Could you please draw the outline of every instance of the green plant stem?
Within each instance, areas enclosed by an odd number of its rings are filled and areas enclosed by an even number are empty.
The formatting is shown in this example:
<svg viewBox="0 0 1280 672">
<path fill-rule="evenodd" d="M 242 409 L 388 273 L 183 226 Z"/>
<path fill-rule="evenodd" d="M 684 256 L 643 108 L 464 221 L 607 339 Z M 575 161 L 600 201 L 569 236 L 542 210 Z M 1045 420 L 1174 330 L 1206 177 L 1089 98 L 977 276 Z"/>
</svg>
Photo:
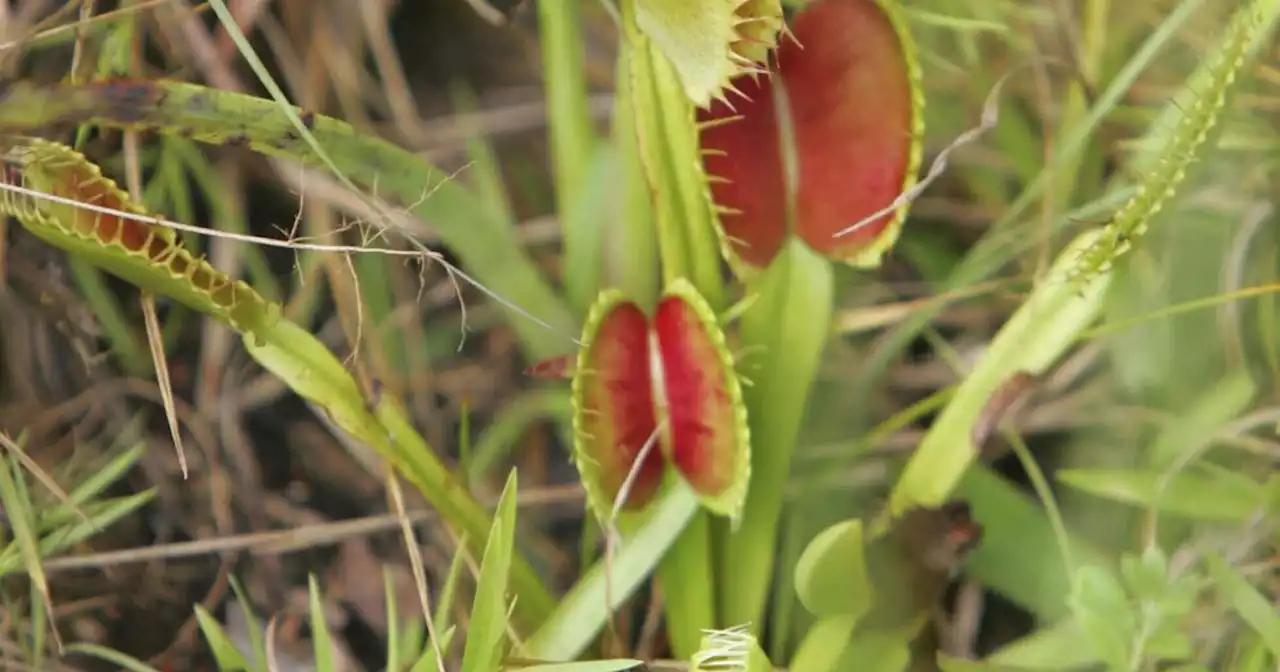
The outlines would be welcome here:
<svg viewBox="0 0 1280 672">
<path fill-rule="evenodd" d="M 697 135 L 692 106 L 685 96 L 668 61 L 635 26 L 635 0 L 626 1 L 621 5 L 626 36 L 623 46 L 626 61 L 633 66 L 628 90 L 641 157 L 648 170 L 650 190 L 657 202 L 656 227 L 664 285 L 686 277 L 715 311 L 723 309 L 723 286 L 718 272 L 719 254 L 715 247 L 708 249 L 700 242 L 703 235 L 715 235 L 709 224 L 710 202 L 699 203 L 701 185 L 693 184 L 689 170 L 681 170 L 686 164 L 697 165 Z M 698 651 L 702 631 L 716 626 L 709 515 L 700 509 L 660 562 L 656 573 L 663 590 L 667 630 L 676 657 L 686 659 Z M 705 217 L 690 216 L 701 208 Z"/>
<path fill-rule="evenodd" d="M 678 478 L 673 486 L 647 509 L 644 520 L 623 537 L 620 547 L 616 549 L 609 566 L 602 560 L 583 573 L 573 587 L 560 601 L 555 611 L 525 643 L 525 656 L 551 661 L 570 661 L 579 656 L 597 636 L 604 626 L 610 613 L 624 603 L 639 585 L 666 556 L 677 538 L 701 509 L 696 493 Z"/>
<path fill-rule="evenodd" d="M 564 235 L 565 292 L 570 306 L 579 315 L 585 314 L 599 289 L 601 273 L 600 253 L 594 232 L 604 225 L 601 221 L 581 221 L 590 201 L 582 193 L 587 180 L 592 150 L 596 140 L 588 105 L 588 91 L 583 67 L 584 53 L 580 21 L 580 3 L 561 0 L 538 0 L 537 4 L 548 113 L 552 164 L 555 181 L 557 208 Z"/>
<path fill-rule="evenodd" d="M 734 531 L 723 525 L 717 542 L 720 551 L 718 571 L 721 620 L 734 624 L 748 624 L 758 634 L 773 574 L 776 540 L 783 502 L 783 493 L 808 398 L 829 330 L 832 312 L 834 281 L 831 265 L 797 240 L 790 240 L 770 266 L 748 288 L 759 297 L 741 319 L 741 336 L 744 350 L 761 352 L 743 363 L 743 376 L 752 383 L 744 389 L 752 440 L 752 478 L 740 528 Z"/>
<path fill-rule="evenodd" d="M 374 448 L 424 494 L 445 520 L 465 538 L 468 551 L 478 558 L 488 541 L 491 518 L 469 493 L 460 479 L 446 467 L 413 428 L 399 402 L 390 394 L 367 404 L 358 386 L 334 355 L 310 333 L 283 319 L 261 333 L 262 345 L 251 334 L 244 337 L 244 346 L 257 362 L 289 385 L 299 396 L 322 405 L 335 425 Z M 555 608 L 555 601 L 529 562 L 517 553 L 511 564 L 512 590 L 518 596 L 515 609 L 524 626 L 532 626 L 543 622 Z"/>
</svg>

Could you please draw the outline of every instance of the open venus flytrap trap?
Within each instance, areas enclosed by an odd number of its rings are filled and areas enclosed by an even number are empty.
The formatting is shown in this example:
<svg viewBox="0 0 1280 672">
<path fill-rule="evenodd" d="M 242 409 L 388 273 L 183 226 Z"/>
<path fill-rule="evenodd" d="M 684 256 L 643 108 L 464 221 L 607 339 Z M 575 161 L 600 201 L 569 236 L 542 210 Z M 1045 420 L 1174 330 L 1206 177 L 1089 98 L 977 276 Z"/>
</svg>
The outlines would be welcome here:
<svg viewBox="0 0 1280 672">
<path fill-rule="evenodd" d="M 898 237 L 908 209 L 906 203 L 844 234 L 848 226 L 885 209 L 915 184 L 921 160 L 924 100 L 913 40 L 894 4 L 872 0 L 820 0 L 807 4 L 789 23 L 790 39 L 783 39 L 776 51 L 772 68 L 764 75 L 749 72 L 734 79 L 730 87 L 739 93 L 698 110 L 699 138 L 724 253 L 735 270 L 745 278 L 770 265 L 791 235 L 825 258 L 863 268 L 876 267 Z"/>
<path fill-rule="evenodd" d="M 530 374 L 546 377 L 572 377 L 574 456 L 591 508 L 601 521 L 611 521 L 619 511 L 642 511 L 660 489 L 668 464 L 698 495 L 705 509 L 736 521 L 740 515 L 750 476 L 750 443 L 746 409 L 735 365 L 716 315 L 689 281 L 677 280 L 663 293 L 651 316 L 617 290 L 602 291 L 585 322 L 581 347 L 571 367 L 569 356 L 552 359 L 530 368 Z"/>
</svg>

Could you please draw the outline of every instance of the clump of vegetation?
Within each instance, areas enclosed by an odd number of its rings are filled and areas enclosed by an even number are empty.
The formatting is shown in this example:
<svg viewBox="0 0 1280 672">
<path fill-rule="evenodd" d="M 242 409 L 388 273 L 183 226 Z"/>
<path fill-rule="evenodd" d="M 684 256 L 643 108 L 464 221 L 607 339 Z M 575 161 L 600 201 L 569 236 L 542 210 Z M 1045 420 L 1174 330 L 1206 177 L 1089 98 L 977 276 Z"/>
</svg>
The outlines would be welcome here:
<svg viewBox="0 0 1280 672">
<path fill-rule="evenodd" d="M 1275 384 L 1280 370 L 1274 194 L 1277 136 L 1268 94 L 1280 3 L 1269 0 L 1035 3 L 940 0 L 651 0 L 395 3 L 29 3 L 0 27 L 0 449 L 0 661 L 19 669 L 414 670 L 593 672 L 636 669 L 1261 671 L 1280 665 Z M 532 124 L 504 92 L 502 81 L 534 83 Z"/>
</svg>

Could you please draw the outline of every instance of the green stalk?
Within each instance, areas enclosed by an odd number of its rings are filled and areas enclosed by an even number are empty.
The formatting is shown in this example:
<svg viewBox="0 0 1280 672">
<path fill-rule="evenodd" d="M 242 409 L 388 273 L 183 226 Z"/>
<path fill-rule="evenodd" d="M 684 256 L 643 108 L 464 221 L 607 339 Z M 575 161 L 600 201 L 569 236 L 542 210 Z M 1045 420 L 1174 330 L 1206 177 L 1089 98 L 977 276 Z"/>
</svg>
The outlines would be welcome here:
<svg viewBox="0 0 1280 672">
<path fill-rule="evenodd" d="M 622 47 L 631 63 L 631 88 L 633 120 L 641 156 L 656 203 L 657 236 L 664 284 L 687 277 L 715 310 L 722 309 L 723 289 L 718 271 L 719 249 L 705 250 L 697 244 L 699 227 L 710 235 L 711 203 L 694 200 L 704 192 L 704 185 L 692 183 L 690 171 L 679 168 L 685 164 L 698 165 L 697 133 L 692 106 L 684 95 L 670 63 L 639 30 L 635 22 L 635 1 L 629 0 L 621 5 L 626 36 Z M 707 512 L 698 510 L 657 566 L 657 576 L 663 590 L 667 630 L 675 657 L 687 660 L 699 650 L 703 630 L 716 626 L 714 584 L 711 571 L 710 522 Z M 705 212 L 702 218 L 694 216 L 700 206 Z M 708 273 L 708 261 L 716 272 Z"/>
<path fill-rule="evenodd" d="M 741 317 L 742 349 L 763 352 L 744 366 L 743 376 L 752 383 L 744 389 L 752 440 L 752 479 L 739 530 L 723 529 L 719 545 L 722 550 L 720 570 L 720 616 L 727 623 L 748 624 L 757 635 L 772 581 L 783 493 L 808 398 L 830 327 L 834 289 L 832 265 L 797 240 L 791 239 L 770 266 L 750 284 L 750 292 L 759 295 L 754 306 Z"/>
<path fill-rule="evenodd" d="M 601 273 L 600 252 L 595 232 L 604 224 L 592 217 L 591 199 L 584 197 L 583 192 L 596 139 L 589 112 L 587 86 L 583 67 L 584 55 L 579 2 L 560 0 L 539 0 L 537 4 L 548 112 L 552 166 L 555 179 L 557 208 L 564 237 L 565 290 L 570 307 L 579 315 L 584 315 L 600 288 Z"/>
</svg>

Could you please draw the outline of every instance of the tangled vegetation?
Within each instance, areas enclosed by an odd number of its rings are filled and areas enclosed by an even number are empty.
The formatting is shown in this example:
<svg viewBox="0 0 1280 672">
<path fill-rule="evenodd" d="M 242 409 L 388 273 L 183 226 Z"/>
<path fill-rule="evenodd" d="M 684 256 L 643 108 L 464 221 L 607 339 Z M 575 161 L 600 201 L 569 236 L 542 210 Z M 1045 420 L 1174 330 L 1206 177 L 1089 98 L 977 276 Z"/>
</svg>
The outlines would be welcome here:
<svg viewBox="0 0 1280 672">
<path fill-rule="evenodd" d="M 1280 485 L 1275 398 L 1280 371 L 1275 103 L 1278 1 L 752 0 L 306 1 L 30 2 L 0 4 L 0 573 L 0 660 L 6 669 L 610 672 L 637 669 L 833 671 L 1268 670 L 1280 665 Z"/>
</svg>

